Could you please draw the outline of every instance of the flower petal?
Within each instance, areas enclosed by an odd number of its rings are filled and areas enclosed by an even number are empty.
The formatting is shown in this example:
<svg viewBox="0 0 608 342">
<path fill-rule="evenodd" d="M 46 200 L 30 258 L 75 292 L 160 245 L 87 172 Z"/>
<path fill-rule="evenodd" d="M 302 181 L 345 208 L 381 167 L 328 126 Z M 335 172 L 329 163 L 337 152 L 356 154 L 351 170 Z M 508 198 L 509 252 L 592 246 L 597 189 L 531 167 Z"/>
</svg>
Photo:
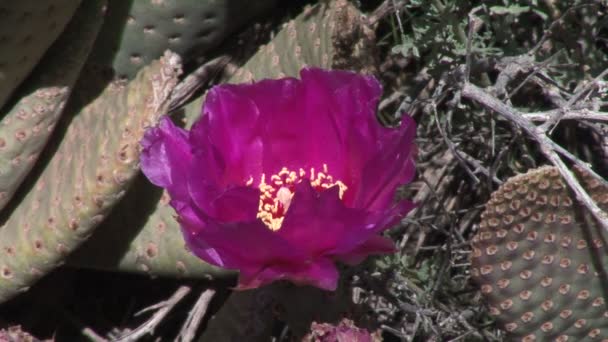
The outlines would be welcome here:
<svg viewBox="0 0 608 342">
<path fill-rule="evenodd" d="M 203 230 L 198 226 L 190 227 L 187 222 L 181 222 L 186 240 L 189 247 L 195 254 L 210 263 L 230 269 L 249 270 L 257 271 L 267 265 L 286 263 L 300 263 L 307 259 L 307 255 L 298 248 L 271 231 L 260 220 L 224 224 L 208 219 Z M 211 245 L 218 257 L 208 260 L 209 256 L 207 251 Z"/>
<path fill-rule="evenodd" d="M 349 208 L 339 199 L 337 187 L 333 187 L 320 193 L 314 190 L 306 180 L 297 186 L 290 208 L 286 215 L 281 228 L 277 233 L 290 242 L 308 253 L 312 259 L 322 256 L 329 256 L 347 260 L 362 260 L 366 251 L 370 254 L 385 253 L 387 248 L 374 249 L 379 245 L 366 245 L 370 239 L 374 241 L 381 241 L 378 233 L 396 224 L 413 206 L 409 201 L 403 201 L 385 210 L 378 212 L 371 212 L 361 209 Z"/>
<path fill-rule="evenodd" d="M 213 88 L 208 94 L 203 110 L 204 116 L 200 124 L 196 124 L 192 130 L 197 142 L 206 140 L 205 144 L 213 146 L 225 161 L 226 165 L 226 175 L 223 180 L 227 182 L 245 182 L 250 176 L 259 181 L 264 160 L 263 149 L 268 148 L 268 124 L 270 120 L 280 121 L 284 114 L 294 111 L 298 108 L 294 94 L 298 93 L 299 83 L 296 79 L 284 79 L 282 80 L 266 80 L 256 84 L 242 85 L 223 85 Z M 281 130 L 277 135 L 288 134 L 285 130 Z"/>
<path fill-rule="evenodd" d="M 366 212 L 345 207 L 338 195 L 339 191 L 337 185 L 320 193 L 313 189 L 308 181 L 304 181 L 296 186 L 291 205 L 285 217 L 281 229 L 276 233 L 306 251 L 312 258 L 331 252 L 347 237 L 355 237 L 361 234 L 365 234 Z"/>
<path fill-rule="evenodd" d="M 415 133 L 415 122 L 409 116 L 405 115 L 398 132 L 398 136 L 391 134 L 383 137 L 381 142 L 382 148 L 378 150 L 376 154 L 365 166 L 363 170 L 363 174 L 352 205 L 356 207 L 365 208 L 371 211 L 378 211 L 389 206 L 393 199 L 394 193 L 398 185 L 410 182 L 413 178 L 415 174 L 415 169 L 413 160 L 414 148 L 413 141 Z"/>
<path fill-rule="evenodd" d="M 192 157 L 186 131 L 174 125 L 169 117 L 163 116 L 160 120 L 158 126 L 148 129 L 145 133 L 141 143 L 143 149 L 141 155 L 141 168 L 143 172 L 153 184 L 166 188 L 171 196 L 173 200 L 186 200 L 187 196 L 187 173 L 189 169 Z"/>
<path fill-rule="evenodd" d="M 350 265 L 357 265 L 370 255 L 381 254 L 386 254 L 395 252 L 395 247 L 394 243 L 391 239 L 378 235 L 373 235 L 362 244 L 345 254 L 336 255 L 336 259 Z"/>
<path fill-rule="evenodd" d="M 374 115 L 382 88 L 374 78 L 344 71 L 328 71 L 316 68 L 302 69 L 301 80 L 290 78 L 275 80 L 264 80 L 254 84 L 240 85 L 223 85 L 213 88 L 207 96 L 201 121 L 193 126 L 193 135 L 197 137 L 196 141 L 203 141 L 206 137 L 226 162 L 226 170 L 234 175 L 228 178 L 234 182 L 253 176 L 257 181 L 260 173 L 273 174 L 285 167 L 293 170 L 314 168 L 318 170 L 326 163 L 335 178 L 341 178 L 344 173 L 357 174 L 348 164 L 345 156 L 365 152 L 358 147 L 375 146 L 376 141 L 387 129 L 381 126 Z M 354 128 L 359 130 L 357 145 L 358 151 L 347 152 L 353 139 L 350 131 Z M 362 163 L 374 156 L 363 153 L 365 157 L 356 170 L 362 168 Z M 192 143 L 197 146 L 203 143 Z"/>
<path fill-rule="evenodd" d="M 254 288 L 265 285 L 277 280 L 288 280 L 298 285 L 309 285 L 330 291 L 334 291 L 337 287 L 339 275 L 337 270 L 332 260 L 325 258 L 319 258 L 312 263 L 301 265 L 288 264 L 284 265 L 279 264 L 275 264 L 265 268 L 258 272 L 241 272 L 239 279 L 239 285 L 237 289 L 245 289 Z"/>
</svg>

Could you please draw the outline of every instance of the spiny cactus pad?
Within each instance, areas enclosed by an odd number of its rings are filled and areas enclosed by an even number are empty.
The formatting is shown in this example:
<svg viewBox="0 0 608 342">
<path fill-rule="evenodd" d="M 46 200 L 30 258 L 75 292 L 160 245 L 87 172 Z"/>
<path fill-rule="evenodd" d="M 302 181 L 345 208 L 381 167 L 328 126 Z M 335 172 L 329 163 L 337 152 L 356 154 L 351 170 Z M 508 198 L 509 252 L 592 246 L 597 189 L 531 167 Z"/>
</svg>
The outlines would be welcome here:
<svg viewBox="0 0 608 342">
<path fill-rule="evenodd" d="M 366 63 L 365 70 L 360 67 L 359 58 L 368 60 L 374 56 L 371 42 L 375 41 L 373 33 L 362 19 L 363 15 L 359 10 L 346 0 L 336 1 L 321 1 L 318 5 L 305 7 L 303 13 L 287 23 L 283 27 L 269 43 L 261 46 L 256 54 L 251 58 L 244 65 L 233 72 L 227 83 L 240 83 L 269 78 L 298 77 L 301 69 L 306 66 L 315 66 L 325 68 L 337 68 L 366 71 L 373 67 L 373 63 Z M 348 52 L 348 59 L 343 58 Z"/>
<path fill-rule="evenodd" d="M 273 7 L 276 0 L 258 0 L 254 1 L 232 0 L 138 0 L 134 1 L 110 0 L 107 24 L 103 28 L 95 47 L 95 60 L 104 65 L 112 66 L 117 76 L 131 79 L 141 67 L 160 57 L 164 51 L 168 49 L 181 55 L 186 63 L 195 55 L 204 53 L 217 46 L 230 34 L 256 16 Z"/>
<path fill-rule="evenodd" d="M 17 1 L 0 1 L 0 108 L 2 108 L 11 94 L 29 74 L 49 47 L 57 38 L 68 23 L 79 5 L 81 0 L 58 0 L 42 3 L 37 0 L 21 0 Z"/>
<path fill-rule="evenodd" d="M 142 178 L 135 183 L 124 200 L 117 207 L 99 229 L 69 261 L 71 265 L 144 273 L 152 275 L 205 278 L 212 277 L 233 277 L 233 273 L 213 267 L 194 257 L 185 249 L 180 227 L 175 219 L 173 210 L 168 204 L 169 199 L 166 193 L 161 195 L 161 191 Z M 346 2 L 338 1 L 330 5 L 323 3 L 307 8 L 302 15 L 285 25 L 272 41 L 260 49 L 245 65 L 241 71 L 236 71 L 229 82 L 245 82 L 252 79 L 275 78 L 283 75 L 298 76 L 301 67 L 307 65 L 329 67 L 335 52 L 331 43 L 333 34 L 326 29 L 347 9 L 349 14 L 360 18 L 360 12 L 353 13 L 354 7 Z M 203 98 L 201 98 L 188 105 L 185 109 L 186 116 L 183 125 L 189 127 L 200 115 Z M 277 56 L 278 51 L 282 54 L 278 64 L 273 56 Z M 149 199 L 142 202 L 141 198 Z M 131 200 L 137 196 L 138 200 Z"/>
<path fill-rule="evenodd" d="M 169 204 L 168 194 L 161 189 L 151 185 L 145 177 L 139 176 L 126 195 L 88 240 L 69 258 L 68 263 L 73 266 L 145 274 L 153 276 L 162 276 L 206 279 L 211 280 L 217 278 L 236 278 L 236 273 L 204 263 L 186 249 L 179 225 L 175 218 L 175 213 Z"/>
<path fill-rule="evenodd" d="M 222 78 L 222 83 L 243 83 L 265 79 L 274 79 L 284 77 L 299 77 L 299 72 L 303 67 L 310 66 L 333 69 L 347 69 L 369 73 L 374 70 L 374 64 L 375 52 L 373 47 L 375 40 L 374 34 L 363 19 L 363 15 L 359 10 L 346 0 L 323 1 L 313 6 L 307 5 L 300 15 L 286 23 L 270 42 L 261 46 L 255 54 L 240 67 L 231 66 L 227 68 L 226 77 Z M 185 108 L 187 116 L 199 117 L 204 96 L 195 100 Z"/>
<path fill-rule="evenodd" d="M 105 217 L 111 207 L 121 198 L 130 182 L 138 171 L 139 142 L 146 127 L 152 125 L 167 108 L 169 96 L 177 81 L 181 66 L 178 55 L 167 53 L 160 61 L 152 64 L 141 71 L 136 78 L 127 85 L 116 83 L 109 84 L 100 96 L 82 108 L 75 98 L 66 109 L 66 117 L 62 119 L 54 137 L 60 141 L 56 150 L 46 150 L 44 155 L 49 162 L 31 176 L 32 182 L 28 186 L 20 202 L 12 201 L 13 206 L 5 208 L 0 227 L 0 303 L 19 292 L 25 290 L 36 280 L 62 262 L 67 254 L 77 247 Z M 89 78 L 83 78 L 79 82 L 89 82 Z"/>
<path fill-rule="evenodd" d="M 543 167 L 510 179 L 493 194 L 483 214 L 479 232 L 473 239 L 472 266 L 472 277 L 480 285 L 482 294 L 489 304 L 490 312 L 512 340 L 531 341 L 608 341 L 608 281 L 606 271 L 608 264 L 608 235 L 570 194 L 569 189 L 555 167 Z M 579 171 L 582 184 L 592 197 L 605 211 L 608 207 L 608 188 L 592 176 Z"/>
<path fill-rule="evenodd" d="M 24 178 L 31 169 L 45 145 L 62 113 L 69 96 L 103 21 L 103 8 L 105 1 L 94 1 L 84 2 L 61 36 L 48 51 L 37 68 L 38 72 L 31 75 L 18 93 L 20 100 L 4 113 L 0 125 L 0 210 L 6 205 Z"/>
</svg>

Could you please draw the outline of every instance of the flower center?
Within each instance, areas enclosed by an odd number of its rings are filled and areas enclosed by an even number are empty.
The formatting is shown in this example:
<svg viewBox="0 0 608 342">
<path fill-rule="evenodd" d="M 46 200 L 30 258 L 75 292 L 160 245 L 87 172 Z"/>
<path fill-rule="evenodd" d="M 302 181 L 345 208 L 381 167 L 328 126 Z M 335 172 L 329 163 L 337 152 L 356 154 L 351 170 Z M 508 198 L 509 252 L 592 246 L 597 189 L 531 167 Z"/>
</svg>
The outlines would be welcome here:
<svg viewBox="0 0 608 342">
<path fill-rule="evenodd" d="M 268 180 L 265 174 L 262 174 L 259 186 L 261 192 L 257 216 L 270 229 L 275 231 L 280 229 L 285 215 L 289 208 L 295 191 L 295 186 L 303 180 L 308 179 L 315 190 L 320 192 L 334 186 L 339 186 L 339 196 L 341 200 L 344 193 L 347 189 L 347 186 L 339 180 L 335 180 L 328 172 L 327 164 L 323 164 L 322 171 L 316 172 L 314 168 L 310 168 L 308 172 L 301 168 L 296 172 L 284 167 L 276 174 L 271 175 Z M 254 178 L 250 178 L 246 185 L 251 185 Z"/>
</svg>

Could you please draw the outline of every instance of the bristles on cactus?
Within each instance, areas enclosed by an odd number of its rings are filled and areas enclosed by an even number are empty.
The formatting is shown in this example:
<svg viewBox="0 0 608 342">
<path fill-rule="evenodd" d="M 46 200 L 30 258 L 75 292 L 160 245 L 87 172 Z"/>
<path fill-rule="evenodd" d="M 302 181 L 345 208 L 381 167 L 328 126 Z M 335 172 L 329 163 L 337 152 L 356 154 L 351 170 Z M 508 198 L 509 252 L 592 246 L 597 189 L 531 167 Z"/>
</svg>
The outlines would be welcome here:
<svg viewBox="0 0 608 342">
<path fill-rule="evenodd" d="M 489 311 L 512 340 L 531 341 L 561 341 L 600 340 L 608 338 L 607 273 L 608 261 L 607 234 L 572 196 L 557 169 L 553 167 L 543 167 L 510 179 L 493 194 L 483 213 L 479 231 L 473 239 L 472 266 L 472 277 L 478 284 L 489 305 Z M 585 188 L 605 211 L 608 206 L 608 188 L 592 176 L 579 171 Z"/>
</svg>

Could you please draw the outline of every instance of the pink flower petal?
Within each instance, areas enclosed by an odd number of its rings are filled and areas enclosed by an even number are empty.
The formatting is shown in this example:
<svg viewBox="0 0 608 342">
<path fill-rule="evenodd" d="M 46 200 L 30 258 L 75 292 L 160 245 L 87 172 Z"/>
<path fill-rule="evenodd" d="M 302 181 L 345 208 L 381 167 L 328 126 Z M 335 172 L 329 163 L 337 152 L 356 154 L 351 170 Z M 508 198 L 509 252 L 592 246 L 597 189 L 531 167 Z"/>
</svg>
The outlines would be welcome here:
<svg viewBox="0 0 608 342">
<path fill-rule="evenodd" d="M 166 188 L 174 199 L 183 199 L 187 198 L 187 178 L 184 177 L 183 170 L 187 170 L 192 159 L 186 131 L 174 125 L 172 121 L 164 115 L 160 120 L 158 127 L 147 130 L 141 142 L 143 149 L 141 156 L 141 168 L 144 173 L 153 184 Z"/>
<path fill-rule="evenodd" d="M 306 285 L 315 286 L 324 290 L 333 291 L 337 288 L 337 284 L 339 275 L 334 262 L 327 258 L 320 258 L 313 263 L 309 263 L 298 265 L 289 264 L 283 265 L 276 264 L 265 268 L 256 272 L 241 272 L 238 289 L 245 289 L 256 288 L 270 283 L 277 280 L 288 280 L 297 285 Z"/>
</svg>

